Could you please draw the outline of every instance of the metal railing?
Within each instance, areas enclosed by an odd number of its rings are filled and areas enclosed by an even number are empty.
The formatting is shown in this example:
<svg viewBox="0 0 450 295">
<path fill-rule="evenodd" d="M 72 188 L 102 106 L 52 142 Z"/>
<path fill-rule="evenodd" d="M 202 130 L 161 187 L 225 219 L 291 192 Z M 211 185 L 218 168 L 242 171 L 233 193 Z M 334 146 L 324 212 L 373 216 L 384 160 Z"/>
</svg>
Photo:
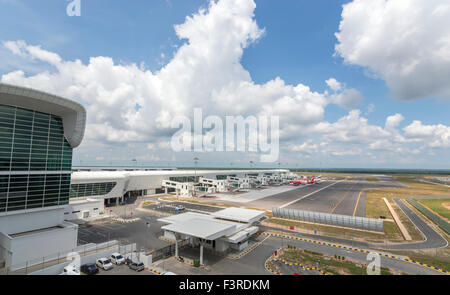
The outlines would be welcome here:
<svg viewBox="0 0 450 295">
<path fill-rule="evenodd" d="M 65 251 L 56 253 L 49 255 L 36 259 L 29 260 L 21 263 L 17 265 L 13 265 L 7 266 L 0 270 L 0 275 L 26 275 L 49 267 L 54 266 L 67 261 L 68 254 L 75 252 L 81 256 L 85 256 L 96 253 L 104 251 L 112 247 L 121 247 L 117 240 L 113 240 L 104 243 L 96 244 L 87 244 L 75 247 L 69 251 Z"/>
<path fill-rule="evenodd" d="M 273 217 L 289 219 L 308 222 L 316 223 L 339 226 L 359 229 L 376 231 L 380 232 L 384 232 L 384 227 L 383 220 L 370 218 L 351 216 L 325 213 L 309 211 L 290 209 L 282 208 L 272 208 Z"/>
<path fill-rule="evenodd" d="M 147 254 L 148 255 L 152 255 L 152 258 L 153 262 L 154 262 L 158 260 L 167 258 L 172 256 L 175 255 L 175 244 L 171 244 L 169 245 L 164 247 L 153 251 Z M 178 249 L 180 250 L 188 246 L 189 244 L 189 240 L 181 240 L 183 241 L 178 241 Z"/>
</svg>

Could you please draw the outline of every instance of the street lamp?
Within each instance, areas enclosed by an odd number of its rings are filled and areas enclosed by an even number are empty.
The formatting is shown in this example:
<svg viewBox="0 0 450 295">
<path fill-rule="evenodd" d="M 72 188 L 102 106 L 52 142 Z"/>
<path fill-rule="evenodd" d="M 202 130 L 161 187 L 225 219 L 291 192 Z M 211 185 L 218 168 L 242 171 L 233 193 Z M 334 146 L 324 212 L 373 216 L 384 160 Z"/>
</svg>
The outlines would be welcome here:
<svg viewBox="0 0 450 295">
<path fill-rule="evenodd" d="M 199 158 L 196 157 L 192 160 L 194 160 L 195 168 L 195 177 L 196 179 L 196 174 L 197 166 Z"/>
<path fill-rule="evenodd" d="M 149 248 L 149 234 L 148 232 L 150 228 L 150 222 L 146 222 L 147 232 L 147 251 Z"/>
<path fill-rule="evenodd" d="M 195 169 L 195 173 L 194 182 L 197 182 L 196 169 L 197 171 L 197 164 L 199 159 L 198 157 L 194 157 L 193 161 L 194 159 Z M 195 189 L 195 185 L 194 188 L 194 197 L 196 194 Z"/>
</svg>

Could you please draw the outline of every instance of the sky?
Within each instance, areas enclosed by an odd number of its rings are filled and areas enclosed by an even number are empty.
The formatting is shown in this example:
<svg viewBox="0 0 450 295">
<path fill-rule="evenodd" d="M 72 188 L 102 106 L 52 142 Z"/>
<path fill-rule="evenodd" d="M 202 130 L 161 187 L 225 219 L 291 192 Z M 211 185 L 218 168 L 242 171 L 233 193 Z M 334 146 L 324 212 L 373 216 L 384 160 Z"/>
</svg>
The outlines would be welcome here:
<svg viewBox="0 0 450 295">
<path fill-rule="evenodd" d="M 114 1 L 100 0 L 80 0 L 80 16 L 68 16 L 67 8 L 73 1 L 53 0 L 32 1 L 18 0 L 0 0 L 0 80 L 4 83 L 29 87 L 59 95 L 77 101 L 86 107 L 88 117 L 84 141 L 74 152 L 73 165 L 193 166 L 193 158 L 197 156 L 200 167 L 226 167 L 359 168 L 405 168 L 448 169 L 450 164 L 450 3 L 446 0 L 357 0 L 349 1 L 189 0 Z M 268 162 L 261 162 L 261 151 L 175 151 L 171 142 L 178 129 L 171 125 L 180 115 L 193 121 L 194 108 L 201 108 L 204 117 L 216 116 L 225 120 L 225 116 L 261 117 L 279 117 L 279 156 Z M 204 129 L 204 139 L 219 136 L 218 129 Z"/>
</svg>

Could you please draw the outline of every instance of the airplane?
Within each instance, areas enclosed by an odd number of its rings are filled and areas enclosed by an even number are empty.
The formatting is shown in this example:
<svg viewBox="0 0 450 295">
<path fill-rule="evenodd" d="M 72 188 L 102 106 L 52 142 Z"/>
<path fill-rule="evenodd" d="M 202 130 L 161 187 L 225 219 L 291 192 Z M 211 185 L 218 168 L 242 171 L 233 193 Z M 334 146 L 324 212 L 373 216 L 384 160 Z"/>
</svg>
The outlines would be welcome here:
<svg viewBox="0 0 450 295">
<path fill-rule="evenodd" d="M 293 180 L 289 181 L 289 184 L 296 185 L 312 184 L 316 182 L 316 181 L 313 175 L 312 177 L 301 177 L 296 180 Z"/>
</svg>

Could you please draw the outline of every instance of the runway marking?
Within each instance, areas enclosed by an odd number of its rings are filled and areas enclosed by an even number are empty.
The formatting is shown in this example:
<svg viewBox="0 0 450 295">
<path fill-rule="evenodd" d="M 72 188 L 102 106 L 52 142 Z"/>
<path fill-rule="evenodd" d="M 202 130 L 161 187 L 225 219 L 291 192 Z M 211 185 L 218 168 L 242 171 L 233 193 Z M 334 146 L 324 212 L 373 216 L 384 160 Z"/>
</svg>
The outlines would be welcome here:
<svg viewBox="0 0 450 295">
<path fill-rule="evenodd" d="M 301 197 L 297 199 L 287 203 L 279 207 L 280 208 L 284 208 L 301 200 L 312 195 L 329 187 L 336 184 L 341 182 L 345 180 L 340 180 L 342 181 L 338 181 L 331 184 L 318 190 Z"/>
<path fill-rule="evenodd" d="M 334 207 L 331 211 L 330 214 L 332 214 L 340 204 L 340 203 L 344 202 L 343 201 L 347 196 L 350 192 L 351 190 L 357 182 L 353 184 L 348 191 L 347 190 L 343 197 Z"/>
<path fill-rule="evenodd" d="M 358 198 L 354 209 L 353 216 L 355 216 L 357 209 L 360 198 L 361 195 L 363 191 L 361 191 L 358 196 Z"/>
</svg>

